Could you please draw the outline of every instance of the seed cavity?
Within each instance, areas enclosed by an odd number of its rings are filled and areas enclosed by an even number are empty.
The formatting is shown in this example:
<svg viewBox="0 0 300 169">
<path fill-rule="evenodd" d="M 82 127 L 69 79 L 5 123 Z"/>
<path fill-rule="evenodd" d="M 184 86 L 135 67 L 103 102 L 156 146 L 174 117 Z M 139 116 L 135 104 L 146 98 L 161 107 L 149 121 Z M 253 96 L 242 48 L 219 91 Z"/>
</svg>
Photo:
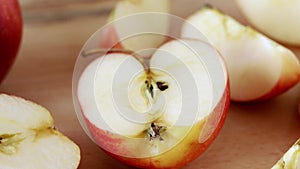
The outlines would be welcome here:
<svg viewBox="0 0 300 169">
<path fill-rule="evenodd" d="M 162 133 L 166 131 L 166 127 L 165 126 L 161 126 L 157 124 L 153 123 L 151 123 L 150 129 L 149 127 L 147 134 L 148 132 L 149 140 L 151 141 L 157 138 L 160 140 L 158 141 L 162 141 L 164 140 L 161 136 Z"/>
<path fill-rule="evenodd" d="M 0 153 L 3 153 L 7 155 L 11 155 L 17 152 L 17 144 L 23 139 L 19 137 L 18 138 L 18 134 L 2 134 L 0 137 Z"/>
<path fill-rule="evenodd" d="M 147 89 L 150 94 L 153 99 L 154 97 L 154 93 L 153 88 L 154 90 L 152 83 L 147 80 L 145 82 L 146 86 L 147 84 Z"/>
</svg>

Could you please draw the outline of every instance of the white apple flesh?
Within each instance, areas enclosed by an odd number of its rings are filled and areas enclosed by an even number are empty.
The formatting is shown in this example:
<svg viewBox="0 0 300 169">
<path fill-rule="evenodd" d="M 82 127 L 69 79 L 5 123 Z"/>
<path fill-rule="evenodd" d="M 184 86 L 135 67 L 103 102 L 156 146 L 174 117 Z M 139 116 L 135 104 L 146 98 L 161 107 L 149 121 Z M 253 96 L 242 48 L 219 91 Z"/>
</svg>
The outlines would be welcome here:
<svg viewBox="0 0 300 169">
<path fill-rule="evenodd" d="M 138 51 L 142 49 L 149 48 L 156 48 L 162 44 L 166 40 L 165 36 L 169 30 L 169 15 L 163 15 L 161 14 L 170 12 L 170 0 L 122 0 L 117 3 L 111 14 L 109 18 L 109 26 L 105 27 L 105 30 L 103 30 L 103 35 L 100 39 L 100 47 L 104 48 L 109 48 L 116 47 L 128 49 L 134 51 Z M 128 27 L 129 25 L 131 25 L 129 30 Z M 111 36 L 107 36 L 108 33 Z"/>
<path fill-rule="evenodd" d="M 253 26 L 265 34 L 274 39 L 283 43 L 300 46 L 300 36 L 299 32 L 300 24 L 299 20 L 300 16 L 300 0 L 287 1 L 283 0 L 263 0 L 265 1 L 257 0 L 235 0 L 240 10 Z"/>
<path fill-rule="evenodd" d="M 211 46 L 202 42 L 202 47 L 198 46 L 197 53 L 188 46 L 193 42 L 173 40 L 162 46 L 154 53 L 149 62 L 149 68 L 144 62 L 129 54 L 123 53 L 109 53 L 93 61 L 84 71 L 79 79 L 77 95 L 82 112 L 94 141 L 106 152 L 116 158 L 132 166 L 144 168 L 168 168 L 181 167 L 194 159 L 204 151 L 216 136 L 224 122 L 229 103 L 228 82 L 225 66 L 220 56 Z M 210 60 L 216 60 L 214 65 L 204 66 L 203 62 L 205 56 Z M 215 75 L 209 74 L 213 68 Z M 218 84 L 214 83 L 218 77 Z"/>
<path fill-rule="evenodd" d="M 18 97 L 1 94 L 0 98 L 0 159 L 1 169 L 31 169 L 35 168 L 52 169 L 75 169 L 78 167 L 80 159 L 80 151 L 78 146 L 54 128 L 53 119 L 48 111 L 44 108 L 36 104 Z"/>
<path fill-rule="evenodd" d="M 231 99 L 235 101 L 248 101 L 268 99 L 282 93 L 290 88 L 298 82 L 300 78 L 300 63 L 296 56 L 288 49 L 280 45 L 263 35 L 248 27 L 242 25 L 232 18 L 213 8 L 205 6 L 188 18 L 188 22 L 193 25 L 208 38 L 211 43 L 217 48 L 224 57 L 228 68 L 230 83 L 231 95 Z M 194 32 L 190 30 L 191 26 L 183 26 L 182 37 L 187 38 L 197 38 Z"/>
<path fill-rule="evenodd" d="M 298 140 L 282 157 L 271 169 L 300 169 L 300 140 Z"/>
</svg>

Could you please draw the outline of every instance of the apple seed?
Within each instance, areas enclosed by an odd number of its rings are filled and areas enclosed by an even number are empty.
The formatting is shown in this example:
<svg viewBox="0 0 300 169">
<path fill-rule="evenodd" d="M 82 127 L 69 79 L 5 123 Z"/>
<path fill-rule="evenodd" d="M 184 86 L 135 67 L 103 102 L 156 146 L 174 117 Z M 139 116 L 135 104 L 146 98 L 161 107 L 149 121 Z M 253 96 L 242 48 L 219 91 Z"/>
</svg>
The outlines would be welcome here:
<svg viewBox="0 0 300 169">
<path fill-rule="evenodd" d="M 150 81 L 150 84 L 148 80 L 145 81 L 145 82 L 147 90 L 150 94 L 152 99 L 153 97 L 154 99 L 154 94 L 153 89 L 154 89 L 152 84 Z"/>
<path fill-rule="evenodd" d="M 156 83 L 158 88 L 162 91 L 166 90 L 167 88 L 168 90 L 168 85 L 164 82 L 158 82 Z"/>
</svg>

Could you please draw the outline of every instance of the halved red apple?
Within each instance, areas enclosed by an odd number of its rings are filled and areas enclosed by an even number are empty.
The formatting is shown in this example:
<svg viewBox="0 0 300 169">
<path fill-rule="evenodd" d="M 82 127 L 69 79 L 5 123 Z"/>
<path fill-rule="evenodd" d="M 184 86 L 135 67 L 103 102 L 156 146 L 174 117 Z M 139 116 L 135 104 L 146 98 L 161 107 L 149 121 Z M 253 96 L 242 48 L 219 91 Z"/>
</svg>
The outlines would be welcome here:
<svg viewBox="0 0 300 169">
<path fill-rule="evenodd" d="M 211 43 L 219 50 L 224 57 L 228 68 L 229 74 L 231 93 L 231 99 L 235 101 L 250 101 L 267 99 L 279 95 L 298 83 L 300 76 L 300 65 L 299 61 L 293 52 L 268 38 L 249 27 L 241 25 L 241 24 L 229 16 L 212 7 L 205 6 L 188 18 L 188 22 L 193 25 L 208 38 Z M 199 38 L 191 29 L 191 26 L 183 26 L 182 37 L 191 38 Z"/>
<path fill-rule="evenodd" d="M 117 159 L 129 165 L 141 168 L 179 168 L 192 161 L 205 151 L 215 138 L 223 125 L 229 104 L 229 89 L 228 78 L 224 62 L 219 54 L 212 46 L 204 41 L 177 39 L 168 42 L 157 49 L 148 62 L 142 59 L 139 54 L 119 51 L 105 54 L 91 62 L 83 72 L 78 82 L 77 97 L 83 117 L 88 133 L 95 142 L 106 152 Z"/>
</svg>

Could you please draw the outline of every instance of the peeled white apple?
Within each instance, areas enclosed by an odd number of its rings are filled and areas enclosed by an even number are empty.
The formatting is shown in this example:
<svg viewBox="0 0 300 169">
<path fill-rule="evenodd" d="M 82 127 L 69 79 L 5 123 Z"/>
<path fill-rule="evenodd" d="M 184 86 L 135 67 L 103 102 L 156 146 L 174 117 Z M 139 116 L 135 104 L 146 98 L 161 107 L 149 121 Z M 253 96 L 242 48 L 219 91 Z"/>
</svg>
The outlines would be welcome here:
<svg viewBox="0 0 300 169">
<path fill-rule="evenodd" d="M 283 156 L 272 168 L 273 169 L 300 169 L 300 140 L 298 140 Z"/>
<path fill-rule="evenodd" d="M 0 168 L 3 169 L 75 169 L 78 167 L 80 159 L 80 151 L 78 146 L 54 128 L 53 120 L 49 112 L 44 108 L 34 103 L 18 97 L 1 94 L 0 97 Z"/>
<path fill-rule="evenodd" d="M 211 43 L 217 48 L 224 57 L 228 68 L 231 92 L 231 99 L 235 101 L 248 101 L 268 99 L 284 92 L 296 84 L 300 78 L 300 65 L 299 61 L 293 52 L 273 41 L 249 27 L 243 26 L 235 20 L 216 9 L 205 6 L 187 19 L 189 23 L 183 26 L 182 33 L 182 38 L 198 38 L 196 31 L 191 30 L 189 24 L 193 25 L 208 38 Z"/>
<path fill-rule="evenodd" d="M 90 63 L 79 78 L 77 96 L 84 119 L 93 140 L 108 154 L 129 165 L 141 168 L 179 168 L 190 162 L 203 153 L 212 142 L 223 125 L 229 104 L 229 89 L 227 73 L 223 60 L 212 46 L 204 42 L 192 40 L 172 40 L 157 49 L 149 61 L 149 65 L 136 54 L 117 52 L 102 55 Z"/>
<path fill-rule="evenodd" d="M 110 24 L 103 28 L 103 35 L 100 39 L 100 47 L 105 48 L 117 47 L 122 48 L 128 49 L 134 51 L 138 51 L 142 49 L 149 48 L 156 48 L 162 44 L 166 40 L 165 36 L 169 30 L 169 16 L 164 14 L 170 11 L 170 0 L 122 0 L 117 3 L 110 16 L 109 19 Z M 109 34 L 111 36 L 106 36 Z"/>
<path fill-rule="evenodd" d="M 252 25 L 262 32 L 271 37 L 281 42 L 293 45 L 300 46 L 300 36 L 299 32 L 300 24 L 299 20 L 300 16 L 300 0 L 287 1 L 283 0 L 263 0 L 265 1 L 257 0 L 235 0 L 239 8 Z"/>
</svg>

